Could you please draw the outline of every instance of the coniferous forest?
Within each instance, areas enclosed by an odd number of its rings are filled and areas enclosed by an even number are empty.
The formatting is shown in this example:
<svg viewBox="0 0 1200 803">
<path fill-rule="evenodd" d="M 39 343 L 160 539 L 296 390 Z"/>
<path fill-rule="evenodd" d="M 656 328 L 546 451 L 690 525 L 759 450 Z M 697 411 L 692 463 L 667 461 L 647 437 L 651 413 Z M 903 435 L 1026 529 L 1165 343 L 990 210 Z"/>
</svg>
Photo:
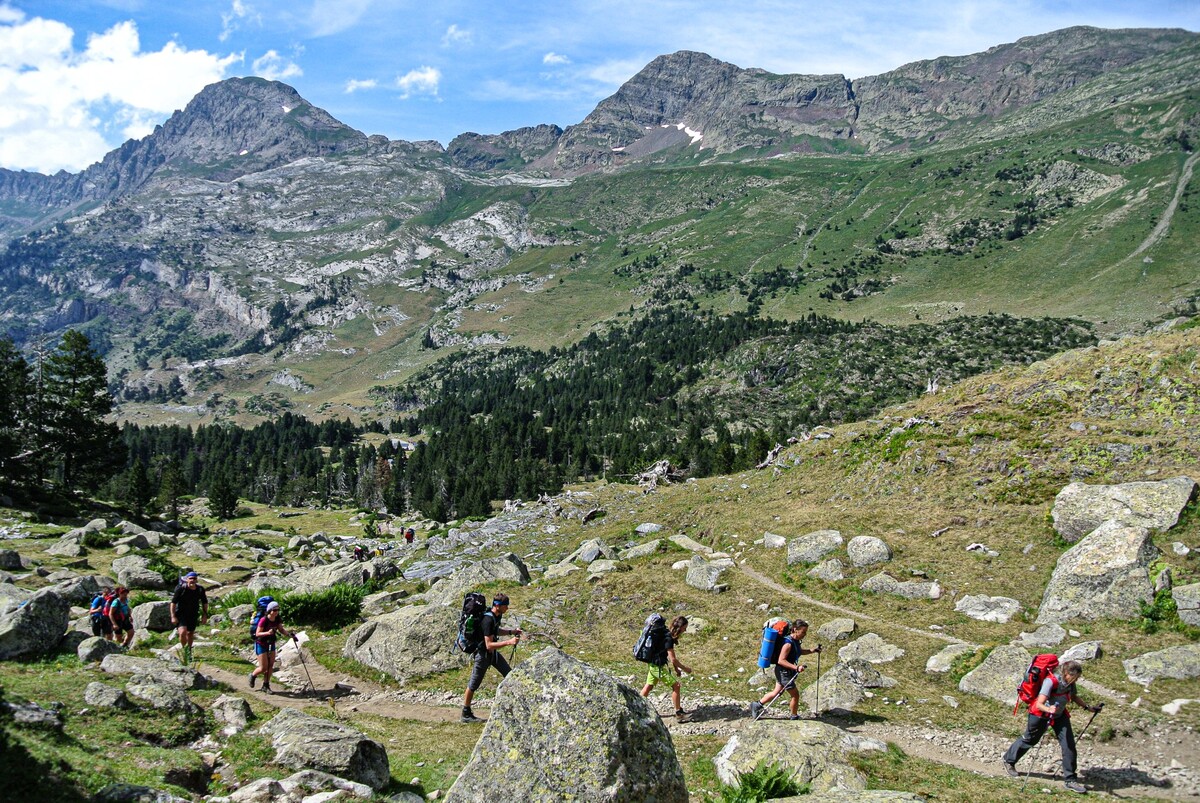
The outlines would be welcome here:
<svg viewBox="0 0 1200 803">
<path fill-rule="evenodd" d="M 815 316 L 787 323 L 748 314 L 718 315 L 675 307 L 657 309 L 565 348 L 463 351 L 447 356 L 403 385 L 372 389 L 390 431 L 415 440 L 412 452 L 402 451 L 399 437 L 363 441 L 365 431 L 385 432 L 384 424 L 329 420 L 317 423 L 291 412 L 249 428 L 211 423 L 197 427 L 117 425 L 107 420 L 113 409 L 102 360 L 79 332 L 67 332 L 58 348 L 33 367 L 9 340 L 0 341 L 0 472 L 9 482 L 56 483 L 68 490 L 87 490 L 124 503 L 137 514 L 160 509 L 177 514 L 181 497 L 206 494 L 221 519 L 234 516 L 240 498 L 271 504 L 356 506 L 397 512 L 413 510 L 436 520 L 487 514 L 495 501 L 557 491 L 565 483 L 596 478 L 625 479 L 662 458 L 694 477 L 733 472 L 758 464 L 772 446 L 818 425 L 861 419 L 883 407 L 1005 363 L 1027 362 L 1095 341 L 1089 327 L 1076 321 L 985 316 L 900 327 Z"/>
</svg>

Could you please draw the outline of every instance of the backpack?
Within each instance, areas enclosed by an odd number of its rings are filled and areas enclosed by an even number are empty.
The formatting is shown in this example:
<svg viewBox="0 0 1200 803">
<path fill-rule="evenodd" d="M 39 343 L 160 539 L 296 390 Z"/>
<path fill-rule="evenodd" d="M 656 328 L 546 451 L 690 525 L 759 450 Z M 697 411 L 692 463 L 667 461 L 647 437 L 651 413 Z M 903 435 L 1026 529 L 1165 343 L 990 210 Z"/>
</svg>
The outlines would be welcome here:
<svg viewBox="0 0 1200 803">
<path fill-rule="evenodd" d="M 478 592 L 471 592 L 465 595 L 459 620 L 455 646 L 462 652 L 468 654 L 474 654 L 484 642 L 482 627 L 483 618 L 488 609 L 487 603 L 484 595 Z"/>
<path fill-rule="evenodd" d="M 668 633 L 666 623 L 661 614 L 654 612 L 647 617 L 642 631 L 633 649 L 633 656 L 636 660 L 654 665 L 666 665 L 666 638 Z"/>
<path fill-rule="evenodd" d="M 1059 660 L 1057 655 L 1053 653 L 1035 655 L 1017 690 L 1017 701 L 1014 705 L 1013 713 L 1015 715 L 1021 703 L 1031 706 L 1036 700 L 1039 695 L 1042 684 L 1047 677 L 1054 677 L 1053 672 L 1059 665 Z"/>
<path fill-rule="evenodd" d="M 107 617 L 107 609 L 109 605 L 109 597 L 103 593 L 97 595 L 90 604 L 89 609 L 95 608 L 99 608 L 99 611 L 91 614 L 92 621 L 99 621 Z"/>
<path fill-rule="evenodd" d="M 267 606 L 275 599 L 269 595 L 265 595 L 256 600 L 256 608 L 250 622 L 250 638 L 257 640 L 257 631 L 259 622 L 265 614 Z"/>
<path fill-rule="evenodd" d="M 104 618 L 109 618 L 111 614 L 111 609 L 114 602 L 117 598 L 115 594 L 110 595 L 104 595 L 104 598 L 101 615 Z"/>
<path fill-rule="evenodd" d="M 789 630 L 789 623 L 787 619 L 779 618 L 772 618 L 764 624 L 762 644 L 758 661 L 759 668 L 766 669 L 778 663 L 779 658 Z"/>
</svg>

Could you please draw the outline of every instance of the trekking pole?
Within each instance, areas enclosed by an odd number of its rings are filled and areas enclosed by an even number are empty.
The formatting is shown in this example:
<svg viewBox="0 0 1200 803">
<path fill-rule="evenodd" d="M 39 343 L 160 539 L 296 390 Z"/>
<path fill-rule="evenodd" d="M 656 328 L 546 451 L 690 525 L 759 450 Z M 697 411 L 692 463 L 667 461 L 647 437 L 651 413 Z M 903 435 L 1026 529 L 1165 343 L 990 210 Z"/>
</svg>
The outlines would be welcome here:
<svg viewBox="0 0 1200 803">
<path fill-rule="evenodd" d="M 816 699 L 814 710 L 814 718 L 820 718 L 819 695 L 820 666 L 822 645 L 818 644 L 817 651 L 817 661 L 816 676 L 814 684 Z"/>
<path fill-rule="evenodd" d="M 770 702 L 767 706 L 762 709 L 757 716 L 755 716 L 753 721 L 757 721 L 766 714 L 769 709 L 774 705 L 776 701 L 783 697 L 785 692 L 794 687 L 799 674 L 800 673 L 796 673 L 786 686 L 783 687 L 780 691 Z"/>
<path fill-rule="evenodd" d="M 302 648 L 296 636 L 294 634 L 292 637 L 303 668 L 308 679 L 310 690 L 315 693 L 316 689 L 308 670 L 303 655 Z"/>
<path fill-rule="evenodd" d="M 1100 702 L 1096 707 L 1084 728 L 1076 739 L 1081 740 L 1087 731 L 1096 717 L 1104 707 L 1104 703 Z"/>
<path fill-rule="evenodd" d="M 1043 732 L 1034 751 L 1034 755 L 1021 786 L 1020 791 L 1023 792 L 1036 763 L 1036 760 L 1045 741 L 1046 731 Z M 1051 731 L 1053 727 L 1054 717 L 1051 717 L 1046 729 Z"/>
</svg>

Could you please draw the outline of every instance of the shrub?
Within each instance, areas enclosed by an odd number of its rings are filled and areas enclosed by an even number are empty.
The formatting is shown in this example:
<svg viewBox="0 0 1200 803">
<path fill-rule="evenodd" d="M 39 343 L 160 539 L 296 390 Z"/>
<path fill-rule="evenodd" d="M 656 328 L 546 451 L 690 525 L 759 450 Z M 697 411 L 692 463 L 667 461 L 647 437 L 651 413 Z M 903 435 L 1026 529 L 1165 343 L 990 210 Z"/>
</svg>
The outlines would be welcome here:
<svg viewBox="0 0 1200 803">
<path fill-rule="evenodd" d="M 164 556 L 156 554 L 146 554 L 144 555 L 148 560 L 147 568 L 162 575 L 169 588 L 173 588 L 178 582 L 180 576 L 183 570 L 177 565 Z"/>
<path fill-rule="evenodd" d="M 118 537 L 111 533 L 103 531 L 91 531 L 84 534 L 81 542 L 84 547 L 100 549 L 111 547 Z"/>
<path fill-rule="evenodd" d="M 269 595 L 280 603 L 286 625 L 312 625 L 330 629 L 357 622 L 360 617 L 363 598 L 372 591 L 368 586 L 358 587 L 345 584 L 337 584 L 321 591 L 305 593 L 269 588 L 256 593 L 246 588 L 237 589 L 221 597 L 215 604 L 224 611 L 239 605 L 254 604 L 259 596 Z"/>
<path fill-rule="evenodd" d="M 778 765 L 760 762 L 751 772 L 738 774 L 738 786 L 722 785 L 721 790 L 721 799 L 723 803 L 759 803 L 767 800 L 804 794 L 808 792 L 808 785 L 797 783 L 793 773 Z"/>
</svg>

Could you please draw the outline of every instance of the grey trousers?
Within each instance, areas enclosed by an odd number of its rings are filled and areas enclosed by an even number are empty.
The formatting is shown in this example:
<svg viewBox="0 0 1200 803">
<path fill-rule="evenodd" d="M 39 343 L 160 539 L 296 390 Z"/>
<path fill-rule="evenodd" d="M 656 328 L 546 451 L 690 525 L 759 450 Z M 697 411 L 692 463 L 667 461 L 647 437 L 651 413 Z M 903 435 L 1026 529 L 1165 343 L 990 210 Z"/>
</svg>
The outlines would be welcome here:
<svg viewBox="0 0 1200 803">
<path fill-rule="evenodd" d="M 481 645 L 474 656 L 474 663 L 468 684 L 468 688 L 472 691 L 477 690 L 482 683 L 486 672 L 490 666 L 494 666 L 502 676 L 507 676 L 511 669 L 507 660 L 499 650 L 489 651 Z"/>
<path fill-rule="evenodd" d="M 1045 733 L 1048 727 L 1052 727 L 1061 747 L 1063 775 L 1064 781 L 1070 782 L 1077 780 L 1076 745 L 1070 718 L 1065 716 L 1051 718 L 1029 714 L 1025 733 L 1011 745 L 1004 756 L 1004 761 L 1015 765 L 1025 753 L 1036 746 Z"/>
</svg>

